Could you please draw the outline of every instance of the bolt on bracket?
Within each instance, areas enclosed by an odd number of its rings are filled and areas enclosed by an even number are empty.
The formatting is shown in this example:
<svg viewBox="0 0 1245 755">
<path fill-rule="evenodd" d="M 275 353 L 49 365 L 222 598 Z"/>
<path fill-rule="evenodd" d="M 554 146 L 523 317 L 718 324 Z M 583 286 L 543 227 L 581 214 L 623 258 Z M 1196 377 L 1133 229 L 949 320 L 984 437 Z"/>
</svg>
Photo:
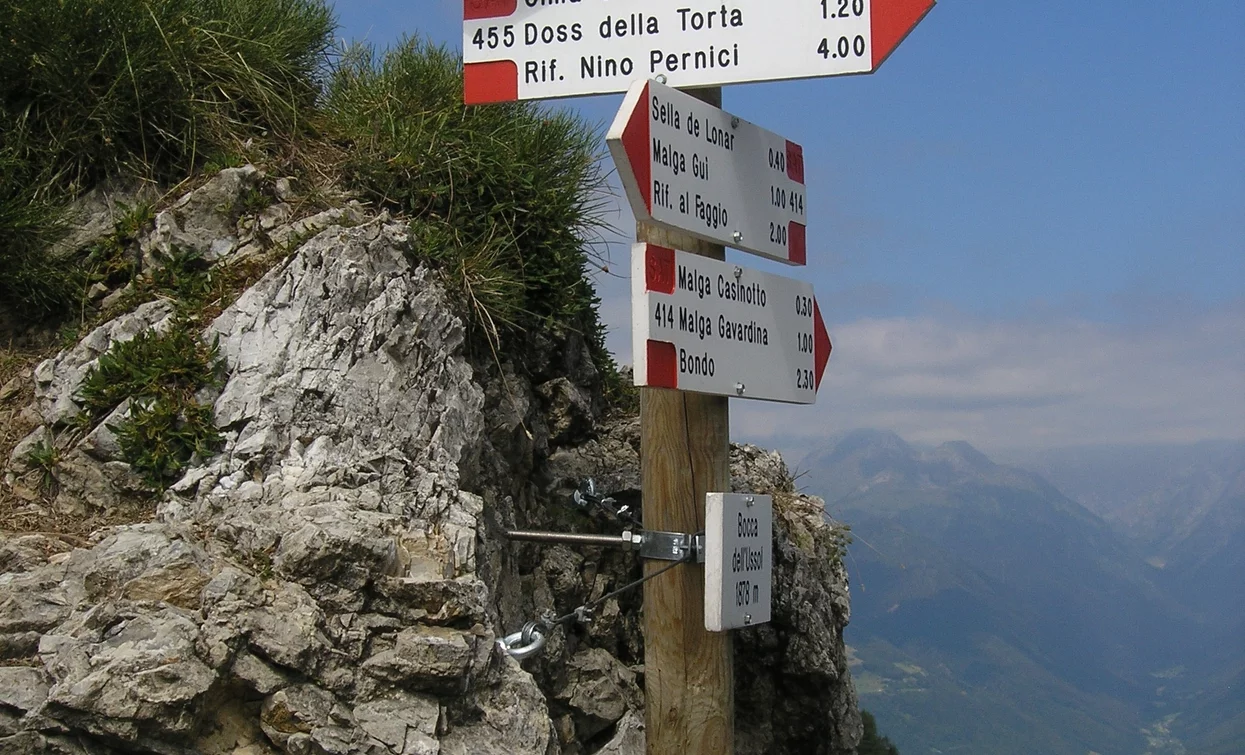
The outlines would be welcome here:
<svg viewBox="0 0 1245 755">
<path fill-rule="evenodd" d="M 642 558 L 653 560 L 675 561 L 692 560 L 702 564 L 705 560 L 704 535 L 698 534 L 694 535 L 683 533 L 644 531 L 640 545 L 640 554 Z M 689 553 L 693 556 L 689 560 Z"/>
<path fill-rule="evenodd" d="M 509 540 L 518 541 L 585 546 L 621 547 L 639 550 L 641 558 L 653 560 L 675 561 L 692 560 L 700 564 L 705 561 L 704 535 L 668 532 L 650 531 L 635 532 L 627 530 L 619 535 L 588 535 L 584 534 L 528 531 L 509 531 L 505 533 Z M 694 555 L 689 560 L 689 553 Z"/>
</svg>

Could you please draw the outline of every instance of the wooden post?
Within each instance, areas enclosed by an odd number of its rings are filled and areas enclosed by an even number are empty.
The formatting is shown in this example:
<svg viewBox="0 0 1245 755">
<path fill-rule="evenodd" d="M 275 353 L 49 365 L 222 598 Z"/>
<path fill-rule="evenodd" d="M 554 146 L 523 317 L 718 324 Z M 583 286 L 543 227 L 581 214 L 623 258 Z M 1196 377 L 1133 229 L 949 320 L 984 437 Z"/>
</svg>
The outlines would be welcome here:
<svg viewBox="0 0 1245 755">
<path fill-rule="evenodd" d="M 647 755 L 734 755 L 733 647 L 730 634 L 704 631 L 704 565 L 684 565 L 644 584 L 644 616 Z M 641 410 L 643 525 L 648 530 L 696 533 L 705 529 L 705 493 L 730 491 L 728 398 L 642 387 Z M 637 231 L 638 240 L 725 260 L 724 247 L 640 222 Z M 721 87 L 684 91 L 716 107 L 721 107 Z M 645 564 L 646 574 L 662 568 L 666 563 L 652 560 Z"/>
</svg>

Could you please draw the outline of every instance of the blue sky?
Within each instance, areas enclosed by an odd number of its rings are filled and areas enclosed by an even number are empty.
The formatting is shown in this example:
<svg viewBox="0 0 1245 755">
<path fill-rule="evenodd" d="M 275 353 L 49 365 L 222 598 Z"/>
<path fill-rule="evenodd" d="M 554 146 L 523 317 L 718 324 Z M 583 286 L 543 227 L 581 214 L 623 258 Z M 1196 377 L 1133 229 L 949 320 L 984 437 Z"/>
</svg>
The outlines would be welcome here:
<svg viewBox="0 0 1245 755">
<path fill-rule="evenodd" d="M 1245 4 L 1230 1 L 1009 3 L 943 0 L 878 72 L 869 76 L 726 87 L 724 108 L 804 144 L 810 205 L 808 268 L 793 273 L 814 283 L 836 347 L 815 412 L 751 402 L 733 403 L 734 436 L 797 450 L 806 440 L 861 426 L 885 427 L 923 443 L 964 438 L 988 450 L 1088 443 L 1177 442 L 1245 435 L 1245 36 Z M 343 37 L 385 46 L 406 33 L 461 47 L 461 0 L 336 2 Z M 613 349 L 629 360 L 627 284 L 607 278 L 600 282 Z M 556 102 L 605 127 L 622 100 L 616 95 Z M 770 269 L 763 260 L 735 253 L 740 264 Z M 614 250 L 615 267 L 626 270 L 622 244 Z M 632 222 L 624 207 L 614 222 L 625 230 Z"/>
</svg>

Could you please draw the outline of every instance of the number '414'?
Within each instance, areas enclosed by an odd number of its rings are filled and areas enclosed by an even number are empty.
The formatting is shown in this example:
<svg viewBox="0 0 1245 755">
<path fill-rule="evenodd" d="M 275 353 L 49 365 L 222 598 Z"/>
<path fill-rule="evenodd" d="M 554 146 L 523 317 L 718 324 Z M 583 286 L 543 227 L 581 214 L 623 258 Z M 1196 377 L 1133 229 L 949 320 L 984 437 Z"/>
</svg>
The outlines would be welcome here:
<svg viewBox="0 0 1245 755">
<path fill-rule="evenodd" d="M 672 306 L 664 303 L 659 302 L 656 306 L 655 311 L 655 320 L 658 327 L 670 328 L 674 328 L 674 315 Z"/>
</svg>

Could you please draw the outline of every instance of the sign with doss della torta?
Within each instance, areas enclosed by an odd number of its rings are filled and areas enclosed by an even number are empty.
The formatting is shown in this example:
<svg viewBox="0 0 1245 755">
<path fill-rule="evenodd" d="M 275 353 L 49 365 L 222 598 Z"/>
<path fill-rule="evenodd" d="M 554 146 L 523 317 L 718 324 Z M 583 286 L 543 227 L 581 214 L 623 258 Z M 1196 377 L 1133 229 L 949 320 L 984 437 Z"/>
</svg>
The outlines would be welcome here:
<svg viewBox="0 0 1245 755">
<path fill-rule="evenodd" d="M 806 264 L 806 200 L 803 151 L 798 144 L 672 88 L 653 81 L 633 85 L 606 137 L 622 183 L 637 220 L 649 220 L 699 237 L 712 243 L 725 245 L 792 265 Z"/>
<path fill-rule="evenodd" d="M 636 244 L 632 256 L 632 304 L 634 379 L 636 385 L 746 398 L 802 404 L 814 403 L 832 347 L 810 284 L 700 256 L 649 244 Z"/>
<path fill-rule="evenodd" d="M 771 617 L 773 554 L 772 527 L 772 497 L 764 495 L 711 493 L 706 496 L 705 567 L 705 630 L 717 632 L 770 622 Z"/>
<path fill-rule="evenodd" d="M 467 104 L 561 97 L 626 91 L 634 81 L 664 76 L 675 87 L 721 86 L 725 84 L 870 73 L 877 68 L 934 5 L 932 0 L 555 0 L 464 0 L 464 96 Z"/>
</svg>

